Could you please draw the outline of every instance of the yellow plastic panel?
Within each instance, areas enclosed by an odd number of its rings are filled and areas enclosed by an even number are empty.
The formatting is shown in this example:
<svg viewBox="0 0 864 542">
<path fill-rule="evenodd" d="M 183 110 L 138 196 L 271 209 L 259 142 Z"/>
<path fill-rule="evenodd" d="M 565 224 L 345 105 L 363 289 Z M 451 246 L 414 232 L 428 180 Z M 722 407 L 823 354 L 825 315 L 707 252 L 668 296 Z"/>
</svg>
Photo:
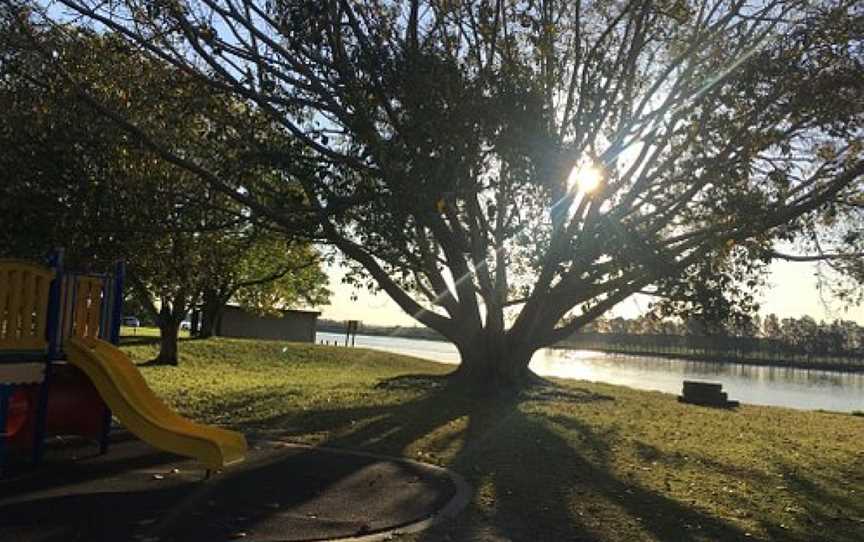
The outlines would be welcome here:
<svg viewBox="0 0 864 542">
<path fill-rule="evenodd" d="M 50 284 L 55 273 L 49 268 L 19 260 L 0 260 L 0 350 L 27 351 L 47 349 L 46 325 Z"/>
</svg>

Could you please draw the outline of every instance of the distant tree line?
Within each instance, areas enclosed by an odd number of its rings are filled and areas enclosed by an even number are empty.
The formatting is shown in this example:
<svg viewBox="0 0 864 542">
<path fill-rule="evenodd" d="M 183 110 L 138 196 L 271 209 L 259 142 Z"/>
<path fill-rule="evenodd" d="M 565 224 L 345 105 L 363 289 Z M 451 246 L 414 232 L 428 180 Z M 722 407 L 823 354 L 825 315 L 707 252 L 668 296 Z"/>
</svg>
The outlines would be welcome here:
<svg viewBox="0 0 864 542">
<path fill-rule="evenodd" d="M 722 323 L 709 324 L 699 319 L 665 319 L 649 313 L 635 318 L 600 318 L 562 342 L 557 346 L 629 353 L 675 355 L 683 357 L 711 358 L 720 361 L 734 361 L 773 362 L 798 366 L 805 366 L 845 368 L 849 366 L 864 367 L 864 327 L 851 320 L 817 321 L 809 316 L 798 318 L 780 318 L 773 313 L 763 317 L 759 314 Z M 434 340 L 447 340 L 432 329 L 414 326 L 388 326 L 361 324 L 360 334 Z M 322 319 L 318 323 L 318 331 L 345 334 L 346 321 Z"/>
<path fill-rule="evenodd" d="M 864 360 L 864 327 L 853 321 L 836 319 L 830 322 L 818 321 L 809 316 L 798 318 L 780 318 L 772 313 L 763 318 L 758 315 L 723 325 L 708 326 L 697 320 L 679 320 L 661 319 L 649 314 L 630 319 L 620 317 L 599 319 L 563 341 L 562 345 L 628 352 L 689 355 L 701 357 L 712 356 L 737 360 L 775 361 L 793 364 L 811 363 L 816 364 L 832 363 L 841 365 L 850 364 L 860 365 Z"/>
</svg>

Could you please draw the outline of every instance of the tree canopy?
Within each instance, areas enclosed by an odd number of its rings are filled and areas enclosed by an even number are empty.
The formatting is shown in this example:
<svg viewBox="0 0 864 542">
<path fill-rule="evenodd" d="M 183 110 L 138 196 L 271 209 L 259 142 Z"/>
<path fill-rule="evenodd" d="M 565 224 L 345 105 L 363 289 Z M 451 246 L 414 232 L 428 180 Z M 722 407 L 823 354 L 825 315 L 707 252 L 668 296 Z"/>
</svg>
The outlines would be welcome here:
<svg viewBox="0 0 864 542">
<path fill-rule="evenodd" d="M 107 104 L 102 107 L 149 147 L 187 168 L 212 187 L 277 223 L 299 212 L 315 219 L 316 234 L 336 246 L 405 311 L 454 342 L 462 354 L 461 377 L 516 386 L 532 378 L 527 366 L 533 351 L 571 334 L 636 292 L 661 293 L 686 303 L 729 292 L 747 304 L 748 282 L 772 253 L 774 240 L 796 238 L 828 210 L 860 197 L 864 161 L 861 155 L 864 85 L 860 28 L 864 10 L 857 0 L 746 2 L 742 0 L 451 1 L 171 0 L 57 0 L 42 15 L 46 24 L 62 8 L 119 37 L 129 47 L 170 63 L 216 91 L 228 93 L 280 125 L 281 138 L 250 137 L 248 143 L 279 167 L 284 184 L 299 183 L 305 197 L 285 203 L 277 182 L 230 178 L 186 151 L 182 141 L 165 141 Z"/>
<path fill-rule="evenodd" d="M 259 230 L 246 230 L 245 235 L 235 237 L 230 241 L 224 238 L 210 247 L 208 280 L 201 290 L 201 323 L 198 336 L 205 338 L 216 334 L 223 310 L 228 303 L 233 301 L 249 312 L 265 314 L 278 313 L 279 309 L 300 305 L 314 306 L 326 304 L 329 300 L 328 279 L 322 269 L 322 257 L 318 250 L 308 243 L 287 242 L 285 236 L 270 230 L 263 231 Z"/>
<path fill-rule="evenodd" d="M 328 292 L 318 252 L 304 239 L 275 236 L 272 223 L 257 217 L 223 193 L 201 183 L 195 175 L 161 157 L 111 119 L 98 114 L 92 103 L 108 104 L 164 141 L 183 142 L 187 156 L 194 156 L 222 175 L 240 179 L 272 175 L 272 167 L 242 153 L 244 148 L 231 142 L 252 126 L 266 132 L 267 119 L 239 107 L 229 95 L 215 93 L 161 61 L 144 57 L 118 39 L 76 29 L 31 28 L 28 21 L 5 21 L 0 30 L 0 103 L 6 114 L 0 130 L 0 166 L 3 251 L 17 257 L 41 258 L 54 246 L 65 246 L 72 267 L 103 271 L 120 258 L 127 263 L 130 289 L 160 327 L 163 340 L 159 361 L 176 363 L 179 322 L 212 291 L 225 292 L 217 311 L 238 291 L 256 299 L 258 309 L 268 302 L 326 302 Z M 67 77 L 72 72 L 78 81 L 86 81 L 90 95 L 82 96 Z"/>
</svg>

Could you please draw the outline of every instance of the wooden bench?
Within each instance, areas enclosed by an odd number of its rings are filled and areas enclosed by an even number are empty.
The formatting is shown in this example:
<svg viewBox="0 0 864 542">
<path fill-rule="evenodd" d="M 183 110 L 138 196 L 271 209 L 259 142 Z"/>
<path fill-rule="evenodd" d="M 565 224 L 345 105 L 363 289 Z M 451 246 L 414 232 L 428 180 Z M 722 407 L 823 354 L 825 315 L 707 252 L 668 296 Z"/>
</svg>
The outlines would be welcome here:
<svg viewBox="0 0 864 542">
<path fill-rule="evenodd" d="M 683 385 L 683 395 L 678 397 L 679 402 L 698 405 L 725 408 L 733 408 L 739 406 L 739 401 L 728 401 L 728 394 L 722 391 L 722 384 L 718 383 L 691 381 L 684 380 Z"/>
</svg>

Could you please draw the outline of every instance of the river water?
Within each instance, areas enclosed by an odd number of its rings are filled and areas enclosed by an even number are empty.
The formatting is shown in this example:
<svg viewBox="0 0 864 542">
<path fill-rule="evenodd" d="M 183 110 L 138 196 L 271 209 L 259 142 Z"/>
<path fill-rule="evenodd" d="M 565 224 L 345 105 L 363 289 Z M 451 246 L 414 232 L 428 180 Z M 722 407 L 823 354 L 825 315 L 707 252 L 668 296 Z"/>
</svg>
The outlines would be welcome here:
<svg viewBox="0 0 864 542">
<path fill-rule="evenodd" d="M 864 374 L 680 360 L 649 356 L 620 355 L 580 350 L 544 349 L 537 352 L 533 358 L 530 367 L 539 375 L 609 383 L 640 389 L 680 394 L 683 379 L 707 380 L 721 383 L 731 399 L 751 404 L 779 406 L 801 409 L 821 409 L 846 412 L 857 410 L 864 411 Z M 356 335 L 356 346 L 403 354 L 440 362 L 458 364 L 459 356 L 455 346 L 447 342 L 382 336 Z M 318 332 L 317 341 L 344 344 L 344 335 Z"/>
</svg>

